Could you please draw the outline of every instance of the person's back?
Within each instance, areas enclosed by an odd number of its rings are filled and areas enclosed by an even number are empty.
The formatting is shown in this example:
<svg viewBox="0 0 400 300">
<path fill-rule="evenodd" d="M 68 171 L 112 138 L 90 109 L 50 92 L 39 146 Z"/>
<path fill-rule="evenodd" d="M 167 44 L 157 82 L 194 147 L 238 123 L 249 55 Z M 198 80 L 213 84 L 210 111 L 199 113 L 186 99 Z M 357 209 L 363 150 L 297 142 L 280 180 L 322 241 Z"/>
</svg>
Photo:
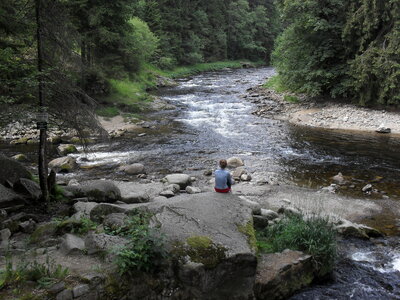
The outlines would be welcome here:
<svg viewBox="0 0 400 300">
<path fill-rule="evenodd" d="M 221 160 L 219 164 L 221 169 L 217 169 L 215 172 L 215 191 L 221 193 L 226 193 L 230 192 L 232 183 L 231 175 L 230 175 L 229 171 L 225 170 L 225 168 L 227 164 L 226 160 Z"/>
</svg>

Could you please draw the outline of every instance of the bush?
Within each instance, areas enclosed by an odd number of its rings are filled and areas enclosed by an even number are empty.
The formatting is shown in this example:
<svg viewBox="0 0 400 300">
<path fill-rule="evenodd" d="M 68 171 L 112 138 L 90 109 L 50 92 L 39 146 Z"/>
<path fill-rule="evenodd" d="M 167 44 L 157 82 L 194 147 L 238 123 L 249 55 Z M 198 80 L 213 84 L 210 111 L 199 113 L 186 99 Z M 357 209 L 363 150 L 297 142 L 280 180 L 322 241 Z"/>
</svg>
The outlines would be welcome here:
<svg viewBox="0 0 400 300">
<path fill-rule="evenodd" d="M 111 118 L 119 115 L 119 110 L 115 107 L 105 107 L 96 110 L 97 115 L 108 118 Z"/>
<path fill-rule="evenodd" d="M 257 235 L 259 251 L 267 253 L 280 252 L 287 249 L 302 251 L 312 256 L 321 274 L 326 274 L 332 270 L 336 256 L 336 236 L 332 225 L 328 219 L 313 215 L 313 216 L 305 218 L 300 215 L 291 215 L 280 222 L 261 231 L 257 232 Z"/>
<path fill-rule="evenodd" d="M 149 227 L 149 220 L 152 214 L 136 211 L 128 222 L 126 226 L 116 231 L 109 231 L 106 227 L 106 232 L 117 235 L 123 236 L 129 238 L 129 242 L 126 246 L 119 247 L 114 251 L 117 256 L 115 262 L 121 275 L 126 274 L 131 275 L 138 271 L 152 272 L 156 270 L 165 256 L 165 251 L 163 245 L 163 239 L 158 230 Z"/>
</svg>

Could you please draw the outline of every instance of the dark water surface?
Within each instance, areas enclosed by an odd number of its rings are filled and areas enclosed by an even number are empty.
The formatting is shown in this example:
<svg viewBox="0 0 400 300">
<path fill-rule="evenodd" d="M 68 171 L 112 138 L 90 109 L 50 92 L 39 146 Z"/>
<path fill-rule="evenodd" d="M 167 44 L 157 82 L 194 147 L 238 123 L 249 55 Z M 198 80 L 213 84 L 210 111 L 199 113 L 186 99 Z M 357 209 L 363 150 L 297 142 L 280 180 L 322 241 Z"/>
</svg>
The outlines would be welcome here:
<svg viewBox="0 0 400 300">
<path fill-rule="evenodd" d="M 260 68 L 210 72 L 179 81 L 179 86 L 158 91 L 158 96 L 177 106 L 176 110 L 155 113 L 147 116 L 149 129 L 144 129 L 146 137 L 138 137 L 137 134 L 93 146 L 88 154 L 75 155 L 82 168 L 77 174 L 65 175 L 65 179 L 72 177 L 124 178 L 123 174 L 115 172 L 117 165 L 124 163 L 142 162 L 151 174 L 162 174 L 181 171 L 200 176 L 205 169 L 214 169 L 219 159 L 238 155 L 245 161 L 246 167 L 252 173 L 254 181 L 261 180 L 287 182 L 318 189 L 332 183 L 331 177 L 341 171 L 349 183 L 339 189 L 339 193 L 381 201 L 384 193 L 396 201 L 400 201 L 400 140 L 387 135 L 367 134 L 357 134 L 292 126 L 286 122 L 260 118 L 250 114 L 256 109 L 253 105 L 242 98 L 248 88 L 261 84 L 275 72 L 272 68 Z M 308 289 L 296 295 L 293 299 L 399 299 L 400 271 L 400 251 L 397 237 L 392 237 L 390 242 L 381 246 L 364 242 L 360 245 L 351 242 L 337 268 L 335 279 L 330 283 Z M 399 222 L 389 208 L 371 224 L 398 228 Z M 0 149 L 8 154 L 26 152 L 32 161 L 36 160 L 35 148 L 28 146 L 10 146 L 2 145 Z M 362 195 L 361 188 L 370 182 L 379 192 L 369 196 Z"/>
</svg>

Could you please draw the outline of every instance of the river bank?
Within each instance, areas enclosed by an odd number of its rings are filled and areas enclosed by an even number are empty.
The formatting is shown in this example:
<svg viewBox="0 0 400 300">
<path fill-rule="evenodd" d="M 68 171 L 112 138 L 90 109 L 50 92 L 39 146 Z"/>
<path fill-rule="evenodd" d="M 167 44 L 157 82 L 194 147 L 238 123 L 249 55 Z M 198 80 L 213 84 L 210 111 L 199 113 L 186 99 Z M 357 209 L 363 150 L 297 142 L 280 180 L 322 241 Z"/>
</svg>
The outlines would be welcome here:
<svg viewBox="0 0 400 300">
<path fill-rule="evenodd" d="M 319 128 L 344 131 L 358 133 L 369 133 L 378 134 L 377 131 L 381 128 L 389 128 L 391 132 L 391 136 L 400 137 L 400 114 L 382 109 L 372 109 L 349 104 L 335 102 L 331 100 L 325 100 L 309 98 L 303 95 L 297 96 L 289 96 L 284 93 L 279 93 L 263 86 L 258 86 L 249 90 L 245 98 L 258 106 L 254 113 L 255 115 L 268 118 L 273 118 L 281 120 L 285 120 L 297 126 L 305 126 L 315 128 Z"/>
</svg>

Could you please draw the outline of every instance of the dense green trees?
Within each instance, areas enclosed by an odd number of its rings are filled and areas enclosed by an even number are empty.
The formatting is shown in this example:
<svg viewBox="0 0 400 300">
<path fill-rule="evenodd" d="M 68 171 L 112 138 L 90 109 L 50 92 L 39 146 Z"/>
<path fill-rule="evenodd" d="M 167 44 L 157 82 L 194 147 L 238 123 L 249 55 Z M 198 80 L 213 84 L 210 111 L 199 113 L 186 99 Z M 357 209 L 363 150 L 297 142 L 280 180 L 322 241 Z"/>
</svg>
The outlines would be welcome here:
<svg viewBox="0 0 400 300">
<path fill-rule="evenodd" d="M 396 0 L 381 1 L 377 0 L 326 0 L 322 1 L 312 0 L 303 1 L 297 0 L 289 1 L 279 0 L 278 3 L 285 27 L 284 31 L 277 40 L 277 44 L 273 57 L 281 79 L 290 90 L 316 95 L 329 95 L 333 97 L 349 97 L 355 99 L 361 104 L 400 104 L 400 2 Z"/>
</svg>

